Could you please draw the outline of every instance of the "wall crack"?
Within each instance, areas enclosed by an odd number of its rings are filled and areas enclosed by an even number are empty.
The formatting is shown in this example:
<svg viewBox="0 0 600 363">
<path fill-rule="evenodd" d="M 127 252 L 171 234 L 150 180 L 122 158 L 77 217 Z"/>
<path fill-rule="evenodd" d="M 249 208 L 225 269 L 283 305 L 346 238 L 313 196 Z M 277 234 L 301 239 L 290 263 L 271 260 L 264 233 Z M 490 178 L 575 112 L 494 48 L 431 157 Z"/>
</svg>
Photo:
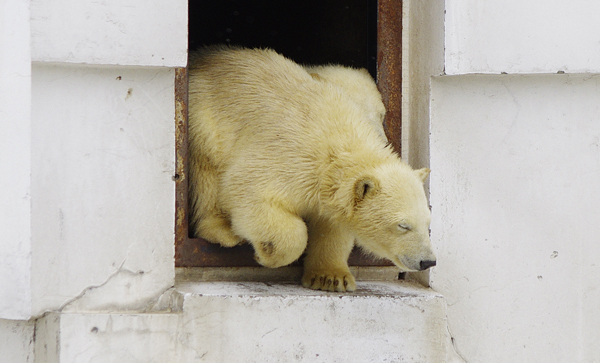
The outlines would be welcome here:
<svg viewBox="0 0 600 363">
<path fill-rule="evenodd" d="M 81 299 L 89 292 L 96 289 L 100 288 L 106 285 L 117 275 L 121 272 L 124 271 L 128 272 L 133 273 L 131 270 L 123 269 L 123 267 L 127 259 L 125 258 L 116 270 L 107 277 L 104 282 L 100 284 L 86 287 L 76 296 L 68 300 L 60 306 L 60 308 L 55 312 L 61 312 L 71 304 Z M 53 312 L 55 311 L 50 311 Z"/>
<path fill-rule="evenodd" d="M 464 356 L 461 354 L 457 346 L 456 340 L 454 337 L 450 328 L 450 324 L 448 319 L 448 315 L 446 312 L 446 328 L 451 341 L 451 345 L 453 352 L 455 355 L 454 359 L 455 361 L 459 361 L 462 363 L 468 363 Z"/>
</svg>

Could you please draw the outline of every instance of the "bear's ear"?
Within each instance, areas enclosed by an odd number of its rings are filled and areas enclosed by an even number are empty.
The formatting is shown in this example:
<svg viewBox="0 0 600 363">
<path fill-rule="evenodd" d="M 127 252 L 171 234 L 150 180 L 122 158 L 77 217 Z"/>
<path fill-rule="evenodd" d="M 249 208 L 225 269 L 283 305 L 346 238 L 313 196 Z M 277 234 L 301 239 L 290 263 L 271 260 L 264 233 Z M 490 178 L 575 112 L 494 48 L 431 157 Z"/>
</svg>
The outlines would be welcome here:
<svg viewBox="0 0 600 363">
<path fill-rule="evenodd" d="M 354 190 L 354 197 L 356 202 L 360 202 L 368 196 L 374 193 L 378 190 L 379 186 L 378 182 L 375 178 L 371 177 L 363 177 L 358 179 L 355 183 Z"/>
<path fill-rule="evenodd" d="M 425 181 L 430 173 L 430 169 L 428 168 L 423 168 L 421 169 L 415 170 L 415 171 L 417 175 L 424 184 Z"/>
</svg>

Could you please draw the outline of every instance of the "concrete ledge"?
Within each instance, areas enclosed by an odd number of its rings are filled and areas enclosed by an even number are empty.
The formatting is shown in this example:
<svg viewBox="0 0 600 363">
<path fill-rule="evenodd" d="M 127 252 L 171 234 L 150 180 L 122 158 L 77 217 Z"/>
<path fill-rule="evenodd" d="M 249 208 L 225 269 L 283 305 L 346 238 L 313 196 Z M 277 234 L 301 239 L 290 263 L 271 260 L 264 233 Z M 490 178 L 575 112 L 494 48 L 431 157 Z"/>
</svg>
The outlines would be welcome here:
<svg viewBox="0 0 600 363">
<path fill-rule="evenodd" d="M 219 267 L 215 268 L 209 267 L 183 268 L 182 267 L 176 268 L 176 275 L 175 280 L 177 284 L 188 282 L 207 281 L 245 281 L 268 282 L 297 282 L 301 280 L 302 274 L 302 266 L 287 266 L 274 269 L 262 267 Z M 374 267 L 350 266 L 350 271 L 358 281 L 391 281 L 398 280 L 399 272 L 398 268 L 394 266 L 380 266 Z"/>
<path fill-rule="evenodd" d="M 51 313 L 37 320 L 36 327 L 35 352 L 35 363 L 79 363 L 92 362 L 123 363 L 146 362 L 178 362 L 179 345 L 177 340 L 181 318 L 181 314 L 170 313 L 160 314 L 74 313 Z"/>
<path fill-rule="evenodd" d="M 153 311 L 142 313 L 129 312 L 107 313 L 88 311 L 73 311 L 47 314 L 36 322 L 35 362 L 54 363 L 75 362 L 212 362 L 276 363 L 281 362 L 345 362 L 449 362 L 455 360 L 446 322 L 446 305 L 444 297 L 430 289 L 406 281 L 388 282 L 358 282 L 358 290 L 352 293 L 333 293 L 306 289 L 294 283 L 238 282 L 212 281 L 199 282 L 187 281 L 179 283 L 165 294 L 164 301 L 157 303 Z"/>
<path fill-rule="evenodd" d="M 182 361 L 191 362 L 375 362 L 450 362 L 451 342 L 446 325 L 445 301 L 443 297 L 429 289 L 405 282 L 358 282 L 358 290 L 353 293 L 332 293 L 305 289 L 296 284 L 275 284 L 255 282 L 192 282 L 179 284 L 176 288 L 184 297 L 183 318 L 185 330 L 181 342 L 184 347 Z"/>
</svg>

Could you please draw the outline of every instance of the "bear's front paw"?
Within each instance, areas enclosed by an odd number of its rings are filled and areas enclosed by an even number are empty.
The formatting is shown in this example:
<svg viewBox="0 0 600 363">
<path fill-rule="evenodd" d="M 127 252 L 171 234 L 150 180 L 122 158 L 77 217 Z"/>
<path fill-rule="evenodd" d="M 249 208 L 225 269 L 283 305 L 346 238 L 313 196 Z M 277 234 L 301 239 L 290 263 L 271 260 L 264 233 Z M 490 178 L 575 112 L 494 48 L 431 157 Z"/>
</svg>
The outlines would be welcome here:
<svg viewBox="0 0 600 363">
<path fill-rule="evenodd" d="M 342 292 L 350 292 L 356 290 L 356 284 L 353 275 L 347 270 L 323 270 L 321 271 L 313 271 L 305 272 L 302 281 L 302 285 L 307 288 L 319 290 Z"/>
</svg>

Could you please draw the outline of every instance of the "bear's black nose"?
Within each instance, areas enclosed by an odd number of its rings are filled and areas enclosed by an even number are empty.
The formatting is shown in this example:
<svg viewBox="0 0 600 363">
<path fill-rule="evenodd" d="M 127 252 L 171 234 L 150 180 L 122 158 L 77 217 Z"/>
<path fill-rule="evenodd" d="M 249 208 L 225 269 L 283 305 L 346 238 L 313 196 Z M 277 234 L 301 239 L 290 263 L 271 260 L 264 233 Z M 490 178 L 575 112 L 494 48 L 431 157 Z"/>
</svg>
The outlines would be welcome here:
<svg viewBox="0 0 600 363">
<path fill-rule="evenodd" d="M 436 261 L 434 259 L 433 261 L 427 260 L 422 260 L 424 261 L 420 261 L 420 270 L 425 270 L 436 265 Z"/>
</svg>

